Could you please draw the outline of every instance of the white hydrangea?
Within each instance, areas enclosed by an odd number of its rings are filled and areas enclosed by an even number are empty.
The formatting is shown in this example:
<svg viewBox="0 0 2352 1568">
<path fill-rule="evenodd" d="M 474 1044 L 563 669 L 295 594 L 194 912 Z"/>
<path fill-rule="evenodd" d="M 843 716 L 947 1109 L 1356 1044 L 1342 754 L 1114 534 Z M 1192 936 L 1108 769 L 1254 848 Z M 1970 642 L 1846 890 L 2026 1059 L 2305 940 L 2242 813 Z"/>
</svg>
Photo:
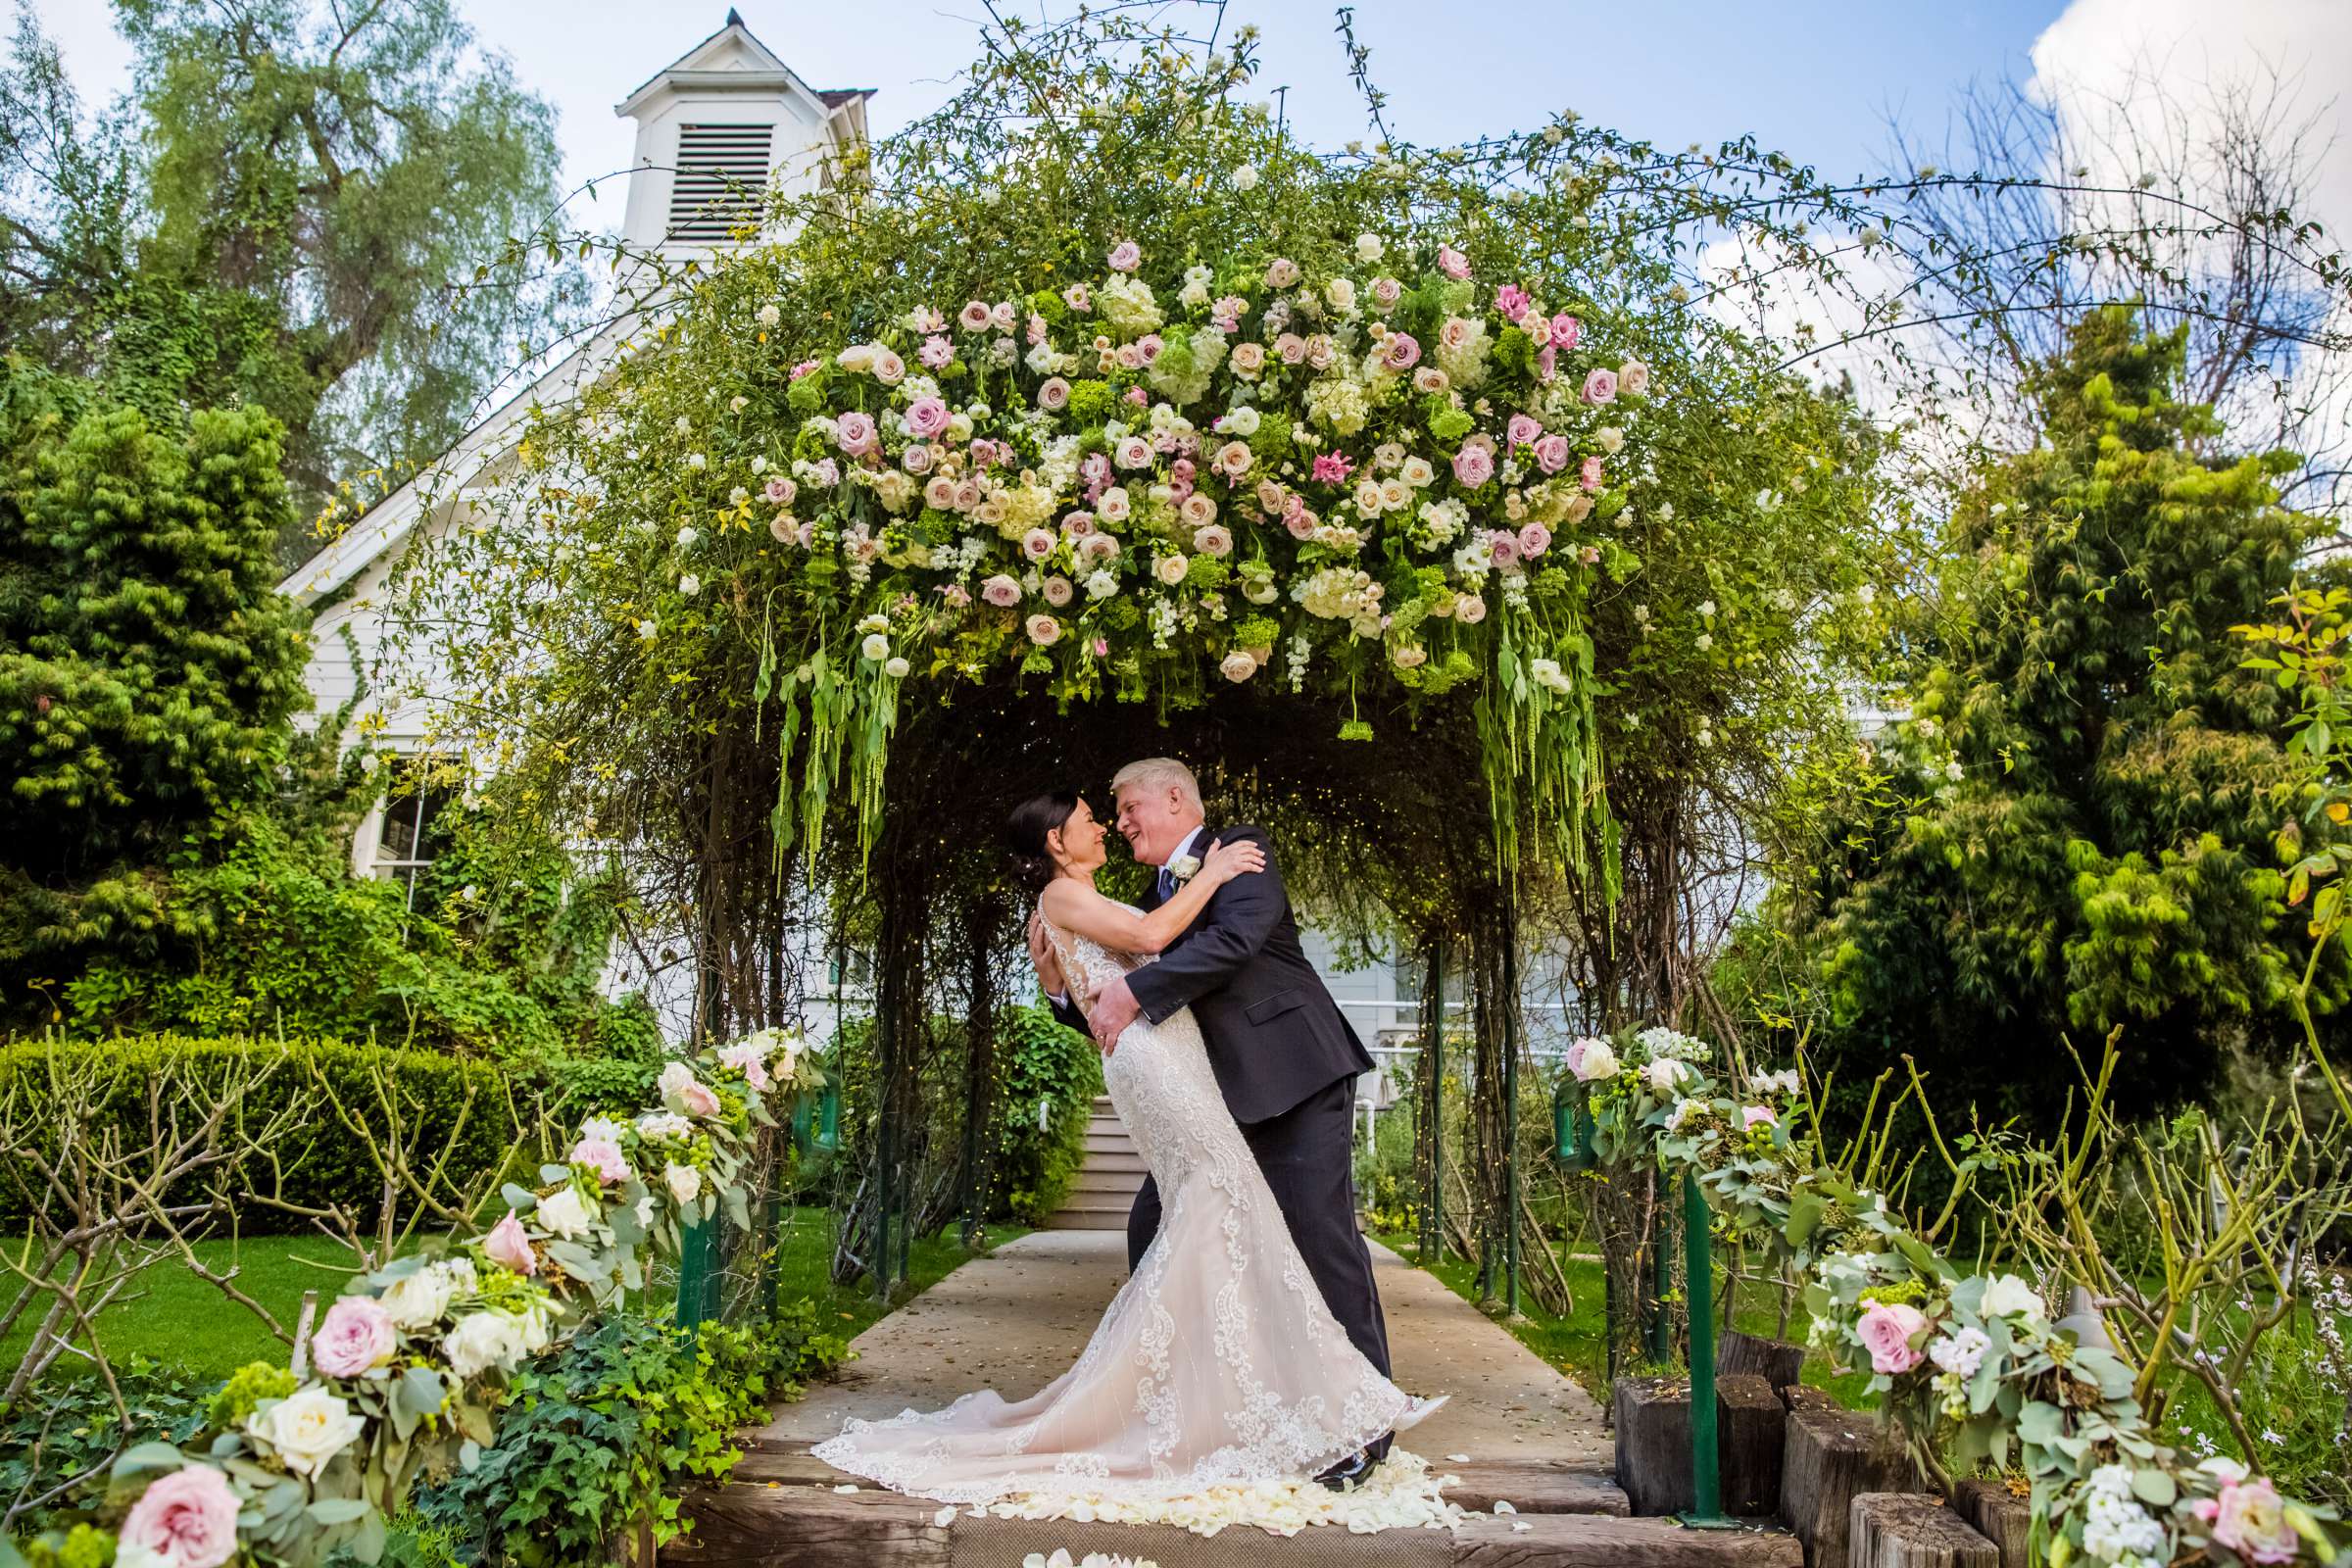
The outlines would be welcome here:
<svg viewBox="0 0 2352 1568">
<path fill-rule="evenodd" d="M 1305 401 L 1310 417 L 1332 429 L 1338 435 L 1348 436 L 1360 431 L 1369 417 L 1369 403 L 1361 384 L 1345 375 L 1334 374 L 1321 377 L 1309 385 Z"/>
<path fill-rule="evenodd" d="M 1990 1345 L 1989 1337 L 1974 1325 L 1963 1325 L 1930 1343 L 1927 1352 L 1930 1360 L 1940 1370 L 1962 1378 L 1971 1377 L 1977 1372 Z"/>
<path fill-rule="evenodd" d="M 1139 278 L 1126 274 L 1113 274 L 1097 289 L 1095 299 L 1098 312 L 1114 330 L 1126 336 L 1139 336 L 1159 326 L 1165 318 L 1150 287 Z"/>
</svg>

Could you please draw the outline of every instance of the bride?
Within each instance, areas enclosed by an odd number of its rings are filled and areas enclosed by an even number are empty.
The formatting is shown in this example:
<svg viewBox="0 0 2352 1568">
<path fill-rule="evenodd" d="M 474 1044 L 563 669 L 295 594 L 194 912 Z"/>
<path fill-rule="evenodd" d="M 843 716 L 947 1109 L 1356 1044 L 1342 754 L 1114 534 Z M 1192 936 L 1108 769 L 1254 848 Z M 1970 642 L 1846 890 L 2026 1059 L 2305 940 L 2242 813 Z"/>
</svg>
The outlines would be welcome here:
<svg viewBox="0 0 2352 1568">
<path fill-rule="evenodd" d="M 1164 1222 L 1071 1369 L 1029 1397 L 1011 1403 L 990 1389 L 964 1395 L 945 1409 L 874 1422 L 856 1419 L 812 1451 L 831 1465 L 894 1490 L 946 1502 L 980 1503 L 1006 1497 L 1161 1499 L 1194 1495 L 1221 1486 L 1309 1480 L 1390 1431 L 1413 1425 L 1444 1401 L 1408 1396 L 1353 1348 L 1313 1282 L 1220 1090 L 1188 1008 L 1155 1025 L 1139 1017 L 1105 1056 L 1105 1087 L 1159 1186 Z M 1097 892 L 1106 833 L 1083 800 L 1061 791 L 1026 802 L 1009 819 L 1010 846 L 1025 877 L 1041 890 L 1041 911 L 1072 998 L 1083 1010 L 1110 980 L 1159 952 L 1187 929 L 1223 882 L 1263 869 L 1263 850 L 1248 842 L 1213 846 L 1191 880 L 1149 915 Z"/>
</svg>

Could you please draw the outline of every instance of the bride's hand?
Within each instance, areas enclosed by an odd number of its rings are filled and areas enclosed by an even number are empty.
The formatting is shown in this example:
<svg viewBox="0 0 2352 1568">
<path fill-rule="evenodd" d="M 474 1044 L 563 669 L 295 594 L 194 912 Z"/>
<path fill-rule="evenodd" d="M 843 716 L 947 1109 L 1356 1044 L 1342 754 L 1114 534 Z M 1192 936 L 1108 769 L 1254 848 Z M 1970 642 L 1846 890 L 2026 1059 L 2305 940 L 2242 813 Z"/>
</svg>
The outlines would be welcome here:
<svg viewBox="0 0 2352 1568">
<path fill-rule="evenodd" d="M 1261 845 L 1246 840 L 1239 840 L 1229 844 L 1220 841 L 1212 845 L 1202 862 L 1201 875 L 1213 886 L 1220 885 L 1240 875 L 1263 870 L 1267 861 Z"/>
</svg>

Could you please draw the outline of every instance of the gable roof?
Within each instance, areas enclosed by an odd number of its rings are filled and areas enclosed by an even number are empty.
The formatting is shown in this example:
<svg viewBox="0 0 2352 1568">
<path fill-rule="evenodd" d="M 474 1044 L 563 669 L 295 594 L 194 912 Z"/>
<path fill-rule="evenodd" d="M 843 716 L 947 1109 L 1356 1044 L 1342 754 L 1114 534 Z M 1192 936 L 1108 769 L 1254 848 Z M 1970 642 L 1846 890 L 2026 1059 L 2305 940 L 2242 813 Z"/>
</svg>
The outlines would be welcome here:
<svg viewBox="0 0 2352 1568">
<path fill-rule="evenodd" d="M 724 24 L 669 65 L 652 75 L 615 106 L 616 115 L 633 116 L 647 98 L 664 85 L 710 88 L 789 87 L 829 111 L 873 94 L 874 89 L 842 88 L 815 90 L 749 30 L 736 11 L 730 8 Z"/>
</svg>

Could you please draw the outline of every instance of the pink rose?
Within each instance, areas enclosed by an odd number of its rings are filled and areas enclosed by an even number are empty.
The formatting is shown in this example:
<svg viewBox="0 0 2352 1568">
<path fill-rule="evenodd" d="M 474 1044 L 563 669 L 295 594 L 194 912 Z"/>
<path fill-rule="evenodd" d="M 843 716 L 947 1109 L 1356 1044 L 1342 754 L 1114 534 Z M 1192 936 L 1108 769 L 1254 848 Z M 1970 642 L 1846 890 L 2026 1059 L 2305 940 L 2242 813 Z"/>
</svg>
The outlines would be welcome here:
<svg viewBox="0 0 2352 1568">
<path fill-rule="evenodd" d="M 1582 389 L 1582 399 L 1589 406 L 1600 406 L 1613 402 L 1617 394 L 1617 377 L 1615 372 L 1605 368 L 1596 368 L 1588 374 Z"/>
<path fill-rule="evenodd" d="M 674 1110 L 693 1116 L 709 1116 L 717 1114 L 721 1107 L 719 1098 L 696 1077 L 687 1062 L 672 1060 L 661 1073 L 657 1085 L 664 1103 Z"/>
<path fill-rule="evenodd" d="M 1287 530 L 1297 539 L 1303 541 L 1312 537 L 1319 521 L 1313 513 L 1304 511 L 1286 514 L 1284 520 Z"/>
<path fill-rule="evenodd" d="M 991 316 L 992 324 L 998 331 L 1008 333 L 1013 330 L 1018 315 L 1016 304 L 1009 301 L 1000 301 L 992 307 Z"/>
<path fill-rule="evenodd" d="M 1492 561 L 1497 566 L 1505 567 L 1516 564 L 1519 560 L 1517 537 L 1507 529 L 1497 529 L 1488 535 L 1488 547 Z"/>
<path fill-rule="evenodd" d="M 1230 531 L 1221 524 L 1209 523 L 1197 529 L 1192 538 L 1197 553 L 1214 558 L 1222 558 L 1231 554 L 1234 544 Z"/>
<path fill-rule="evenodd" d="M 1475 489 L 1485 484 L 1494 475 L 1494 461 L 1491 453 L 1483 446 L 1471 445 L 1459 450 L 1452 462 L 1452 470 L 1457 483 L 1466 488 Z"/>
<path fill-rule="evenodd" d="M 1048 379 L 1040 387 L 1037 394 L 1038 407 L 1049 412 L 1058 412 L 1067 406 L 1071 390 L 1070 383 L 1058 375 Z"/>
<path fill-rule="evenodd" d="M 1096 532 L 1096 519 L 1092 514 L 1084 511 L 1073 511 L 1062 519 L 1061 529 L 1065 536 L 1075 539 L 1085 539 Z"/>
<path fill-rule="evenodd" d="M 1121 551 L 1120 542 L 1114 537 L 1105 533 L 1091 533 L 1081 539 L 1079 552 L 1084 561 L 1091 565 L 1104 564 L 1117 559 Z"/>
<path fill-rule="evenodd" d="M 1447 276 L 1456 279 L 1466 279 L 1470 274 L 1470 265 L 1467 256 L 1448 245 L 1441 244 L 1437 266 Z"/>
<path fill-rule="evenodd" d="M 1519 530 L 1518 541 L 1521 556 L 1531 560 L 1544 555 L 1551 544 L 1552 537 L 1548 528 L 1540 522 L 1529 522 Z"/>
<path fill-rule="evenodd" d="M 1888 1304 L 1874 1301 L 1864 1310 L 1858 1326 L 1860 1338 L 1870 1356 L 1873 1371 L 1885 1375 L 1899 1375 L 1920 1366 L 1924 1355 L 1910 1342 L 1927 1329 L 1927 1320 L 1918 1309 L 1903 1303 Z"/>
<path fill-rule="evenodd" d="M 1537 357 L 1537 368 L 1540 381 L 1546 385 L 1554 379 L 1556 371 L 1557 347 L 1545 346 Z"/>
<path fill-rule="evenodd" d="M 238 1545 L 236 1524 L 241 1504 L 222 1472 L 207 1464 L 193 1463 L 153 1480 L 132 1506 L 120 1529 L 119 1545 L 135 1546 L 161 1559 L 170 1568 L 220 1568 L 235 1555 Z"/>
<path fill-rule="evenodd" d="M 1306 340 L 1298 334 L 1285 332 L 1278 336 L 1274 345 L 1274 354 L 1287 365 L 1295 366 L 1302 362 L 1306 355 Z"/>
<path fill-rule="evenodd" d="M 951 413 L 945 401 L 935 396 L 926 396 L 913 401 L 906 410 L 906 420 L 909 433 L 919 440 L 930 441 L 945 432 L 951 420 Z"/>
<path fill-rule="evenodd" d="M 841 451 L 847 456 L 863 457 L 878 447 L 878 430 L 871 416 L 854 411 L 839 416 L 836 420 L 836 441 Z"/>
<path fill-rule="evenodd" d="M 1580 482 L 1583 488 L 1590 492 L 1596 491 L 1601 487 L 1603 476 L 1603 464 L 1600 456 L 1592 455 L 1585 459 L 1580 469 Z"/>
<path fill-rule="evenodd" d="M 949 339 L 941 335 L 933 335 L 926 338 L 918 351 L 918 359 L 928 368 L 936 369 L 946 366 L 955 358 L 955 351 Z"/>
<path fill-rule="evenodd" d="M 1052 555 L 1058 541 L 1053 532 L 1043 527 L 1036 527 L 1027 531 L 1022 540 L 1022 550 L 1025 557 L 1032 561 L 1043 561 Z"/>
<path fill-rule="evenodd" d="M 1279 514 L 1285 509 L 1286 493 L 1281 484 L 1270 478 L 1259 480 L 1255 492 L 1255 498 L 1261 511 L 1270 515 Z"/>
<path fill-rule="evenodd" d="M 1122 241 L 1111 249 L 1106 259 L 1106 265 L 1111 270 L 1121 272 L 1132 272 L 1140 266 L 1141 254 L 1139 245 L 1132 241 Z"/>
<path fill-rule="evenodd" d="M 2191 1504 L 2192 1511 L 2211 1525 L 2213 1542 L 2258 1564 L 2282 1564 L 2294 1561 L 2299 1554 L 2299 1536 L 2284 1516 L 2281 1500 L 2268 1477 L 2242 1481 L 2225 1481 L 2217 1499 L 2199 1499 Z"/>
<path fill-rule="evenodd" d="M 1336 360 L 1336 347 L 1329 334 L 1317 333 L 1308 336 L 1305 342 L 1305 357 L 1307 365 L 1318 370 L 1328 368 Z"/>
<path fill-rule="evenodd" d="M 1059 623 L 1050 615 L 1038 613 L 1030 616 L 1025 624 L 1026 634 L 1033 643 L 1041 647 L 1050 646 L 1060 637 Z"/>
<path fill-rule="evenodd" d="M 919 477 L 930 472 L 938 461 L 938 449 L 928 443 L 917 441 L 909 444 L 902 454 L 901 466 L 911 476 Z"/>
<path fill-rule="evenodd" d="M 1525 290 L 1515 283 L 1501 285 L 1496 291 L 1494 307 L 1505 321 L 1516 322 L 1527 311 L 1531 298 Z"/>
<path fill-rule="evenodd" d="M 1267 286 L 1278 289 L 1287 288 L 1297 283 L 1300 274 L 1296 263 L 1286 258 L 1277 258 L 1269 264 L 1265 276 Z"/>
<path fill-rule="evenodd" d="M 355 1378 L 389 1361 L 397 1351 L 397 1335 L 389 1315 L 376 1298 L 347 1295 L 334 1301 L 311 1339 L 313 1363 L 322 1375 L 332 1378 Z"/>
<path fill-rule="evenodd" d="M 1572 315 L 1561 313 L 1551 318 L 1550 330 L 1550 344 L 1563 352 L 1573 351 L 1581 338 L 1581 319 Z"/>
<path fill-rule="evenodd" d="M 1487 607 L 1482 597 L 1475 595 L 1463 595 L 1455 601 L 1454 619 L 1463 624 L 1479 624 L 1487 615 Z"/>
<path fill-rule="evenodd" d="M 763 491 L 764 498 L 770 503 L 779 506 L 789 506 L 797 494 L 797 487 L 793 480 L 782 476 L 768 478 Z"/>
<path fill-rule="evenodd" d="M 1543 436 L 1534 443 L 1533 454 L 1538 466 L 1546 474 L 1556 474 L 1566 466 L 1572 451 L 1566 437 L 1557 433 L 1550 433 Z"/>
<path fill-rule="evenodd" d="M 1513 450 L 1533 444 L 1543 432 L 1541 423 L 1532 416 L 1524 414 L 1516 414 L 1510 416 L 1506 426 L 1506 438 L 1508 447 Z"/>
<path fill-rule="evenodd" d="M 1388 335 L 1384 343 L 1382 363 L 1388 369 L 1401 371 L 1412 368 L 1420 360 L 1421 352 L 1417 339 L 1408 333 L 1395 332 Z"/>
<path fill-rule="evenodd" d="M 1083 313 L 1091 312 L 1091 290 L 1087 284 L 1080 282 L 1068 286 L 1063 292 L 1064 303 L 1073 311 Z"/>
<path fill-rule="evenodd" d="M 1445 371 L 1433 366 L 1422 366 L 1414 370 L 1414 383 L 1416 391 L 1426 394 L 1444 393 L 1449 383 Z"/>
<path fill-rule="evenodd" d="M 535 1275 L 538 1264 L 528 1234 L 514 1211 L 510 1210 L 483 1239 L 483 1250 L 492 1262 L 526 1276 Z"/>
<path fill-rule="evenodd" d="M 983 581 L 980 594 L 986 603 L 999 608 L 1010 608 L 1020 603 L 1021 589 L 1017 581 L 1008 575 L 996 574 Z"/>
<path fill-rule="evenodd" d="M 587 1138 L 579 1141 L 568 1154 L 568 1163 L 590 1167 L 597 1175 L 600 1182 L 608 1184 L 623 1180 L 631 1173 L 628 1161 L 617 1144 L 607 1138 Z"/>
<path fill-rule="evenodd" d="M 1743 1129 L 1752 1128 L 1759 1125 L 1777 1125 L 1777 1115 L 1769 1106 L 1759 1105 L 1742 1106 L 1741 1123 Z"/>
<path fill-rule="evenodd" d="M 1143 365 L 1148 367 L 1154 362 L 1164 347 L 1164 339 L 1157 332 L 1148 333 L 1138 339 L 1134 345 Z"/>
<path fill-rule="evenodd" d="M 906 375 L 906 368 L 903 360 L 893 351 L 884 348 L 878 352 L 873 363 L 873 375 L 886 385 L 896 385 Z"/>
<path fill-rule="evenodd" d="M 1477 332 L 1478 324 L 1465 318 L 1450 317 L 1441 326 L 1439 340 L 1442 348 L 1448 351 L 1459 351 L 1469 344 Z"/>
<path fill-rule="evenodd" d="M 962 308 L 957 318 L 961 327 L 968 332 L 979 332 L 987 330 L 991 323 L 992 312 L 988 303 L 978 300 L 970 300 Z"/>
<path fill-rule="evenodd" d="M 1385 309 L 1394 307 L 1401 298 L 1402 288 L 1401 281 L 1389 275 L 1375 278 L 1371 286 L 1371 292 L 1376 304 Z"/>
</svg>

